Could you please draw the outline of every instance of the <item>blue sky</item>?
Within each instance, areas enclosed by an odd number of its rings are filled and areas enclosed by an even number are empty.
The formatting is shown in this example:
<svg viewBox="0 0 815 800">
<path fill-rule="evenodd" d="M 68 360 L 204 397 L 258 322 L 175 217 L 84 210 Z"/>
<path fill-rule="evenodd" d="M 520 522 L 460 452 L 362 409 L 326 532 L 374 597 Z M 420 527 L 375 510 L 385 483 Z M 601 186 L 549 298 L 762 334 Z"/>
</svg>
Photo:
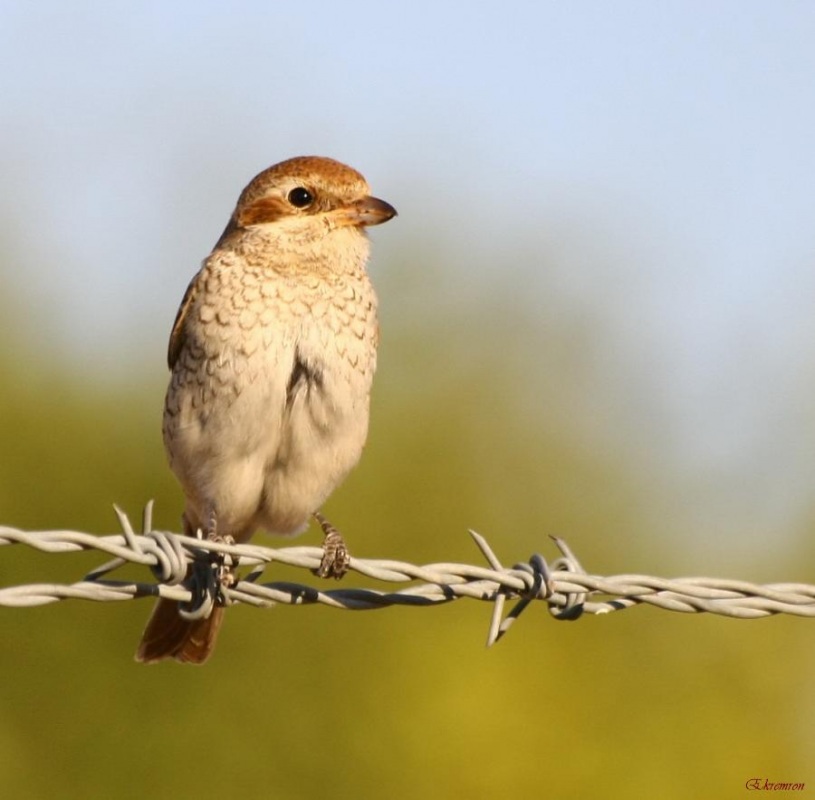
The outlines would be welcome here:
<svg viewBox="0 0 815 800">
<path fill-rule="evenodd" d="M 533 313 L 591 319 L 598 334 L 597 363 L 580 399 L 588 416 L 596 393 L 613 398 L 630 438 L 644 416 L 655 421 L 651 451 L 665 454 L 698 482 L 733 472 L 728 503 L 763 494 L 755 531 L 808 513 L 815 462 L 811 399 L 815 385 L 815 325 L 812 312 L 815 252 L 815 5 L 803 2 L 452 2 L 288 4 L 265 2 L 3 3 L 0 7 L 0 80 L 3 102 L 0 205 L 6 249 L 3 282 L 25 322 L 10 338 L 36 336 L 37 346 L 85 369 L 119 370 L 131 359 L 162 364 L 167 330 L 186 283 L 221 231 L 239 190 L 254 173 L 281 158 L 306 153 L 330 155 L 354 165 L 401 213 L 395 224 L 374 234 L 377 255 L 399 247 L 443 252 L 429 275 L 418 264 L 413 282 L 432 284 L 440 308 L 468 303 L 469 292 L 507 281 Z M 399 297 L 384 302 L 398 316 Z"/>
</svg>

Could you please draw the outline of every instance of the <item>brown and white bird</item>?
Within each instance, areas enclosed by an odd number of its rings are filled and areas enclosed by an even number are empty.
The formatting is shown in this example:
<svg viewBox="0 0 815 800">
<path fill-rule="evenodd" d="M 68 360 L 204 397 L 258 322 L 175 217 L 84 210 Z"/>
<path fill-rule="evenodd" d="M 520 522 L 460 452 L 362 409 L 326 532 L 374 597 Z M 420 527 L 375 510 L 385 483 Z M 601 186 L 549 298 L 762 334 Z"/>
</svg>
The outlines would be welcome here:
<svg viewBox="0 0 815 800">
<path fill-rule="evenodd" d="M 367 436 L 370 388 L 375 369 L 378 332 L 376 297 L 365 269 L 370 245 L 364 228 L 390 220 L 397 212 L 391 205 L 372 196 L 363 175 L 336 161 L 321 157 L 298 157 L 279 163 L 256 176 L 244 189 L 223 234 L 186 291 L 170 336 L 168 359 L 172 374 L 165 401 L 163 437 L 170 464 L 187 497 L 183 520 L 185 533 L 247 541 L 256 529 L 284 535 L 299 533 L 358 461 Z M 177 603 L 160 598 L 148 623 L 135 658 L 147 664 L 167 658 L 201 664 L 211 655 L 224 610 L 218 605 L 207 619 L 191 620 L 179 616 Z"/>
</svg>

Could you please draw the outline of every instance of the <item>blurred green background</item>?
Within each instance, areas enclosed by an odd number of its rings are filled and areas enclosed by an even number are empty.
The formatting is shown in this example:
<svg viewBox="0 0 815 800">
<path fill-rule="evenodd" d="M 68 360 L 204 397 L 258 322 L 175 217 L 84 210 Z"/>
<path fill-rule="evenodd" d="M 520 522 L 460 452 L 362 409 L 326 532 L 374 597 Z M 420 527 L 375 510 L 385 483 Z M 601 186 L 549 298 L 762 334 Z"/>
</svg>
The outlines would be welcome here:
<svg viewBox="0 0 815 800">
<path fill-rule="evenodd" d="M 466 529 L 481 531 L 506 563 L 554 553 L 548 534 L 564 536 L 589 572 L 720 576 L 759 581 L 813 581 L 815 326 L 813 315 L 812 151 L 815 11 L 799 2 L 584 3 L 314 4 L 281 8 L 269 3 L 63 4 L 0 5 L 2 129 L 0 409 L 0 525 L 115 533 L 114 501 L 138 521 L 145 500 L 156 498 L 155 526 L 176 530 L 183 501 L 163 455 L 160 437 L 166 339 L 185 285 L 219 234 L 243 184 L 265 165 L 302 152 L 335 156 L 360 169 L 401 216 L 374 232 L 372 275 L 380 296 L 383 335 L 369 442 L 362 463 L 324 509 L 359 556 L 478 563 Z M 91 604 L 76 601 L 29 609 L 0 609 L 0 773 L 4 795 L 23 798 L 156 797 L 499 797 L 533 793 L 556 797 L 741 797 L 750 778 L 813 783 L 814 653 L 805 619 L 775 618 L 749 622 L 640 609 L 566 625 L 532 607 L 496 648 L 484 649 L 490 608 L 468 600 L 438 608 L 349 613 L 320 608 L 231 609 L 216 654 L 204 668 L 136 665 L 131 659 L 151 603 Z M 92 555 L 53 556 L 2 547 L 0 586 L 76 579 L 103 559 Z"/>
</svg>

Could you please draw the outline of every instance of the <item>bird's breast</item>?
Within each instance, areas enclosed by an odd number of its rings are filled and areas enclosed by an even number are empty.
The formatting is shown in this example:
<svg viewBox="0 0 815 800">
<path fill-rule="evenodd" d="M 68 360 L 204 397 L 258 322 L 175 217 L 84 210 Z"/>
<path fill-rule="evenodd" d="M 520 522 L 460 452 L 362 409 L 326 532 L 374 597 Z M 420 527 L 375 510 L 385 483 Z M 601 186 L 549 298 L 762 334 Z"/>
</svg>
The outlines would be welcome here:
<svg viewBox="0 0 815 800">
<path fill-rule="evenodd" d="M 174 367 L 168 399 L 169 414 L 182 413 L 197 425 L 209 424 L 212 416 L 230 418 L 213 421 L 218 425 L 240 417 L 240 406 L 246 406 L 246 414 L 264 419 L 277 415 L 310 413 L 317 429 L 331 425 L 331 418 L 365 405 L 376 366 L 377 327 L 376 298 L 365 272 L 350 275 L 282 274 L 272 270 L 228 263 L 207 263 L 199 276 L 196 295 L 184 323 L 183 343 Z"/>
</svg>

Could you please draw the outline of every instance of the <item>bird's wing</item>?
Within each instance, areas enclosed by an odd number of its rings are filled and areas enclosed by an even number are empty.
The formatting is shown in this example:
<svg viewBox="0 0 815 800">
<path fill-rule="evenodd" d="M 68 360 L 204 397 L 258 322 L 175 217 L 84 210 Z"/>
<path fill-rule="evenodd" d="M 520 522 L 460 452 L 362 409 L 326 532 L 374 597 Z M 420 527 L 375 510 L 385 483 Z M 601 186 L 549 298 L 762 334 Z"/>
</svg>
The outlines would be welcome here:
<svg viewBox="0 0 815 800">
<path fill-rule="evenodd" d="M 195 297 L 196 277 L 190 283 L 187 288 L 176 315 L 169 341 L 168 348 L 168 367 L 172 370 L 178 358 L 184 344 L 185 336 L 184 330 L 186 317 L 189 310 Z"/>
</svg>

